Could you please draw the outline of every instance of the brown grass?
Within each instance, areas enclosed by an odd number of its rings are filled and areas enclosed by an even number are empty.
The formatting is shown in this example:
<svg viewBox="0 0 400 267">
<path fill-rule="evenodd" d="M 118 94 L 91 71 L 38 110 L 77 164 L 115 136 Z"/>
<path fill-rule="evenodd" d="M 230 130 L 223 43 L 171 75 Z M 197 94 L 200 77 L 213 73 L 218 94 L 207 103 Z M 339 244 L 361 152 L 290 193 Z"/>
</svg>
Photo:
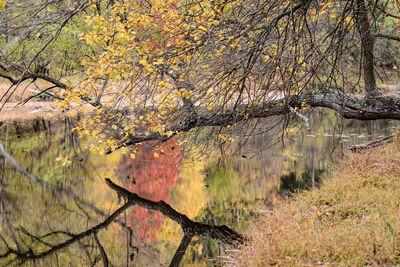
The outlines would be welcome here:
<svg viewBox="0 0 400 267">
<path fill-rule="evenodd" d="M 230 255 L 233 265 L 238 266 L 361 266 L 369 265 L 378 266 L 392 266 L 400 263 L 400 142 L 398 137 L 395 143 L 366 151 L 360 154 L 352 154 L 335 169 L 330 172 L 329 177 L 319 189 L 296 194 L 293 198 L 280 201 L 275 209 L 266 215 L 260 216 L 254 223 L 250 235 L 252 240 L 238 252 Z"/>
</svg>

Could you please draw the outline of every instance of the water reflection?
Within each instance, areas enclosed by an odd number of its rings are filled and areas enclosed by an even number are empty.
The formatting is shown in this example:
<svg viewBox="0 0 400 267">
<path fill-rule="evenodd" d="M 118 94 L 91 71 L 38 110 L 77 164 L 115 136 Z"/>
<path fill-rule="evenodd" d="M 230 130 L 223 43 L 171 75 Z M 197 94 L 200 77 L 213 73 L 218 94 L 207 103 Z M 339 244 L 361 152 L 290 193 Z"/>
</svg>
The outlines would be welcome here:
<svg viewBox="0 0 400 267">
<path fill-rule="evenodd" d="M 60 128 L 36 125 L 29 131 L 20 127 L 2 128 L 0 137 L 11 154 L 30 172 L 51 184 L 73 192 L 105 214 L 109 214 L 119 206 L 116 195 L 104 184 L 103 179 L 109 177 L 129 190 L 154 201 L 163 200 L 193 220 L 218 225 L 225 224 L 242 233 L 255 209 L 274 204 L 278 192 L 292 192 L 317 185 L 334 156 L 342 154 L 340 149 L 352 144 L 368 141 L 368 130 L 365 122 L 340 120 L 333 113 L 321 112 L 314 114 L 312 132 L 293 127 L 283 143 L 279 143 L 268 150 L 261 149 L 275 143 L 277 136 L 265 134 L 258 135 L 247 142 L 236 156 L 228 157 L 222 164 L 215 152 L 192 162 L 190 155 L 184 155 L 177 140 L 169 140 L 160 147 L 153 143 L 141 144 L 134 159 L 117 151 L 107 156 L 90 155 L 84 148 L 86 142 L 69 133 L 70 123 Z M 0 158 L 0 233 L 6 240 L 13 241 L 20 246 L 29 243 L 40 250 L 46 247 L 23 233 L 23 229 L 30 233 L 41 235 L 58 229 L 78 233 L 100 222 L 103 218 L 99 212 L 72 199 L 28 182 L 7 163 L 4 158 Z M 177 224 L 157 213 L 138 207 L 129 210 L 119 219 L 127 225 L 113 224 L 105 231 L 99 232 L 99 238 L 108 254 L 110 262 L 114 265 L 151 266 L 168 265 L 183 235 Z M 82 266 L 100 264 L 100 253 L 92 238 L 34 264 L 52 267 L 57 264 Z M 198 265 L 208 265 L 216 263 L 221 252 L 217 242 L 200 238 L 192 241 L 183 261 L 185 266 L 194 262 Z M 376 137 L 390 134 L 393 121 L 372 122 L 370 130 Z M 55 160 L 60 154 L 72 157 L 72 165 L 62 166 Z M 0 255 L 5 245 L 0 242 Z M 193 147 L 194 155 L 199 152 Z M 59 241 L 55 238 L 51 242 Z"/>
<path fill-rule="evenodd" d="M 145 198 L 155 201 L 163 200 L 167 203 L 171 202 L 170 190 L 175 186 L 178 179 L 179 164 L 182 158 L 180 148 L 175 139 L 172 139 L 162 144 L 162 149 L 157 147 L 155 143 L 150 142 L 139 145 L 134 159 L 127 155 L 123 156 L 116 170 L 115 174 L 128 190 L 136 193 Z M 147 243 L 156 241 L 156 233 L 158 233 L 162 223 L 163 217 L 161 213 L 153 211 L 140 207 L 133 207 L 127 213 L 127 225 L 134 229 L 134 236 L 136 243 L 145 242 Z"/>
</svg>

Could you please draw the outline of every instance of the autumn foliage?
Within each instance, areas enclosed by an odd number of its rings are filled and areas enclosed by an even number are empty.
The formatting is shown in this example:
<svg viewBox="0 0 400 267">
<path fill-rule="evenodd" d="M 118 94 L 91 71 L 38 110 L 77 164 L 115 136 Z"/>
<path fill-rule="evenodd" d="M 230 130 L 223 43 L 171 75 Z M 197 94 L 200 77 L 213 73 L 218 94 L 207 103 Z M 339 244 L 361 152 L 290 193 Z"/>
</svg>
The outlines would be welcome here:
<svg viewBox="0 0 400 267">
<path fill-rule="evenodd" d="M 118 167 L 118 172 L 125 187 L 132 192 L 136 193 L 140 196 L 154 201 L 158 201 L 162 200 L 170 204 L 170 191 L 175 185 L 178 179 L 179 163 L 182 158 L 180 148 L 174 139 L 172 139 L 163 144 L 163 151 L 160 155 L 159 149 L 155 149 L 153 143 L 146 143 L 139 145 L 135 159 L 127 156 L 122 160 Z M 161 213 L 140 207 L 134 207 L 127 212 L 127 224 L 133 229 L 135 239 L 139 241 L 151 242 L 155 241 L 156 235 L 160 228 L 164 217 Z"/>
<path fill-rule="evenodd" d="M 318 265 L 331 266 L 345 266 L 384 265 L 393 266 L 400 263 L 399 253 L 400 213 L 399 207 L 400 189 L 399 185 L 400 169 L 399 139 L 396 144 L 392 144 L 349 155 L 341 164 L 333 169 L 328 178 L 319 189 L 296 194 L 293 198 L 277 202 L 276 209 L 263 212 L 254 223 L 251 232 L 251 241 L 237 254 L 231 253 L 236 266 L 314 266 Z"/>
<path fill-rule="evenodd" d="M 86 69 L 84 80 L 77 86 L 65 91 L 64 100 L 58 103 L 62 109 L 74 103 L 78 105 L 77 110 L 91 115 L 77 127 L 77 131 L 95 138 L 91 150 L 105 151 L 119 148 L 121 141 L 136 136 L 143 138 L 157 134 L 153 139 L 169 138 L 182 132 L 167 127 L 183 119 L 213 111 L 223 111 L 236 108 L 241 105 L 242 114 L 262 103 L 292 95 L 297 95 L 333 85 L 351 87 L 360 81 L 345 78 L 348 85 L 335 81 L 338 75 L 356 75 L 351 72 L 335 73 L 334 53 L 343 42 L 351 46 L 354 39 L 331 35 L 329 28 L 336 27 L 346 34 L 357 31 L 353 16 L 344 3 L 332 1 L 324 1 L 317 5 L 306 2 L 302 4 L 291 1 L 258 2 L 214 0 L 190 1 L 153 1 L 147 2 L 131 0 L 122 2 L 117 1 L 101 12 L 90 13 L 84 20 L 91 29 L 80 37 L 95 53 L 81 62 Z M 88 106 L 88 98 L 97 109 L 94 115 Z M 120 134 L 117 139 L 108 133 L 118 130 Z M 309 108 L 308 103 L 302 103 L 298 108 Z M 289 104 L 282 100 L 281 107 Z M 351 61 L 349 56 L 343 67 Z M 325 37 L 326 42 L 317 42 Z M 247 114 L 244 119 L 251 119 Z"/>
</svg>

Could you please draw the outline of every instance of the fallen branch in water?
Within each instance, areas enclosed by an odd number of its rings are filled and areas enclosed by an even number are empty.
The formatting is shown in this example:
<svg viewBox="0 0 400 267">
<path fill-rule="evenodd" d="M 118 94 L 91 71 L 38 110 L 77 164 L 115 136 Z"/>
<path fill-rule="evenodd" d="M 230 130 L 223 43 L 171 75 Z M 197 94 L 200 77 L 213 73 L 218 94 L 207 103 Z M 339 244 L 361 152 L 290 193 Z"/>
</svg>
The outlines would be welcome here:
<svg viewBox="0 0 400 267">
<path fill-rule="evenodd" d="M 191 220 L 185 215 L 179 212 L 174 209 L 168 204 L 161 200 L 157 202 L 146 199 L 141 197 L 135 193 L 132 193 L 125 189 L 113 183 L 110 179 L 106 178 L 105 180 L 108 186 L 109 186 L 120 195 L 126 199 L 127 203 L 131 203 L 131 205 L 138 205 L 145 208 L 161 212 L 165 216 L 171 219 L 180 225 L 184 233 L 188 233 L 192 235 L 203 236 L 217 240 L 230 245 L 236 245 L 244 242 L 244 237 L 231 229 L 225 225 L 221 226 L 217 226 L 195 222 Z"/>
<path fill-rule="evenodd" d="M 0 254 L 0 258 L 6 258 L 10 256 L 14 255 L 19 262 L 23 263 L 29 260 L 35 260 L 43 258 L 52 254 L 73 244 L 83 239 L 84 238 L 96 233 L 109 225 L 122 213 L 131 206 L 127 203 L 118 209 L 105 220 L 101 223 L 85 231 L 78 234 L 75 234 L 64 232 L 61 233 L 70 237 L 66 241 L 56 245 L 47 244 L 47 246 L 50 246 L 50 249 L 43 251 L 34 253 L 36 252 L 30 247 L 24 252 L 11 248 L 6 241 L 2 238 L 3 242 L 7 249 L 3 254 Z M 45 235 L 46 237 L 60 234 L 61 232 L 59 231 Z M 37 236 L 35 239 L 40 240 Z"/>
<path fill-rule="evenodd" d="M 371 148 L 381 146 L 388 143 L 392 143 L 394 140 L 394 135 L 389 135 L 391 136 L 386 137 L 376 140 L 368 142 L 363 144 L 350 146 L 348 149 L 349 150 L 352 152 L 358 152 L 362 150 Z"/>
<path fill-rule="evenodd" d="M 163 201 L 156 202 L 141 197 L 135 193 L 132 193 L 114 183 L 109 179 L 105 179 L 107 185 L 126 200 L 125 204 L 109 216 L 102 222 L 81 233 L 76 234 L 62 232 L 70 238 L 61 243 L 53 245 L 46 242 L 39 237 L 34 237 L 51 248 L 40 252 L 35 252 L 33 248 L 29 248 L 25 251 L 20 251 L 9 246 L 7 242 L 2 238 L 3 242 L 7 249 L 6 251 L 0 254 L 0 258 L 6 258 L 12 256 L 21 263 L 31 260 L 36 260 L 46 257 L 83 239 L 92 235 L 96 238 L 97 233 L 111 224 L 120 215 L 129 208 L 137 205 L 152 210 L 159 211 L 165 216 L 171 219 L 179 224 L 184 232 L 184 236 L 171 262 L 171 266 L 179 266 L 183 256 L 193 236 L 202 236 L 214 239 L 233 246 L 243 243 L 244 237 L 238 233 L 226 226 L 217 226 L 200 223 L 192 221 L 185 215 L 180 213 L 174 209 L 168 204 Z M 100 249 L 102 253 L 104 264 L 109 264 L 104 249 L 99 245 Z M 60 234 L 59 231 L 45 235 L 46 237 Z M 100 244 L 97 239 L 96 242 Z"/>
<path fill-rule="evenodd" d="M 238 233 L 226 226 L 218 226 L 200 223 L 192 221 L 185 215 L 175 210 L 168 204 L 162 200 L 157 202 L 146 199 L 141 197 L 135 193 L 132 193 L 125 189 L 113 183 L 110 179 L 106 178 L 105 180 L 108 186 L 109 186 L 127 201 L 125 205 L 129 204 L 130 206 L 138 205 L 147 209 L 161 212 L 165 216 L 171 219 L 180 225 L 184 233 L 184 236 L 171 262 L 170 266 L 179 266 L 183 256 L 193 236 L 203 236 L 234 246 L 243 243 L 244 237 Z"/>
</svg>

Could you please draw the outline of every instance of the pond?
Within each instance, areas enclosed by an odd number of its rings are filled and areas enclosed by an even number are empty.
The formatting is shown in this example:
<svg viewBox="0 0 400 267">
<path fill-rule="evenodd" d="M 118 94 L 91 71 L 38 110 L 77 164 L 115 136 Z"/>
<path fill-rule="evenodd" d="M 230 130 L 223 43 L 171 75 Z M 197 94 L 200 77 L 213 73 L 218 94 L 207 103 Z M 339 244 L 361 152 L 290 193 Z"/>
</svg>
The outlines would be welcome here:
<svg viewBox="0 0 400 267">
<path fill-rule="evenodd" d="M 40 252 L 66 240 L 74 233 L 79 233 L 101 222 L 124 203 L 106 184 L 103 178 L 109 178 L 117 184 L 142 197 L 155 201 L 163 200 L 194 221 L 215 225 L 226 225 L 243 234 L 257 214 L 265 212 L 268 207 L 272 207 L 280 194 L 289 194 L 300 189 L 308 189 L 318 185 L 324 173 L 331 165 L 332 159 L 345 153 L 348 146 L 365 142 L 369 139 L 390 135 L 397 123 L 390 121 L 376 121 L 371 123 L 341 119 L 331 112 L 320 110 L 313 114 L 311 132 L 301 126 L 290 128 L 284 136 L 284 142 L 280 142 L 277 133 L 272 132 L 253 136 L 242 146 L 222 159 L 217 147 L 201 152 L 201 147 L 192 144 L 189 151 L 176 138 L 165 142 L 160 153 L 153 143 L 146 143 L 139 146 L 136 156 L 132 158 L 129 152 L 117 151 L 106 156 L 88 153 L 86 148 L 91 140 L 80 139 L 70 131 L 72 127 L 68 119 L 64 126 L 56 127 L 45 121 L 36 121 L 31 130 L 23 130 L 17 125 L 2 125 L 0 139 L 6 148 L 22 167 L 54 188 L 50 190 L 22 176 L 5 158 L 0 157 L 0 233 L 3 240 L 0 244 L 0 256 L 7 248 L 4 241 L 21 250 L 31 247 Z M 168 266 L 183 236 L 180 226 L 158 212 L 139 207 L 132 207 L 122 214 L 116 222 L 98 232 L 98 239 L 113 266 Z M 34 262 L 26 262 L 27 266 L 103 266 L 101 250 L 94 236 L 88 236 L 82 240 Z M 205 238 L 194 238 L 184 256 L 181 265 L 213 266 L 224 260 L 222 247 L 215 241 Z M 56 160 L 65 155 L 71 156 L 71 161 L 64 165 L 62 161 Z M 0 265 L 8 264 L 14 257 L 8 256 L 0 260 Z M 43 237 L 44 243 L 35 237 Z M 372 136 L 368 136 L 367 125 Z M 51 232 L 58 233 L 46 237 Z"/>
</svg>

